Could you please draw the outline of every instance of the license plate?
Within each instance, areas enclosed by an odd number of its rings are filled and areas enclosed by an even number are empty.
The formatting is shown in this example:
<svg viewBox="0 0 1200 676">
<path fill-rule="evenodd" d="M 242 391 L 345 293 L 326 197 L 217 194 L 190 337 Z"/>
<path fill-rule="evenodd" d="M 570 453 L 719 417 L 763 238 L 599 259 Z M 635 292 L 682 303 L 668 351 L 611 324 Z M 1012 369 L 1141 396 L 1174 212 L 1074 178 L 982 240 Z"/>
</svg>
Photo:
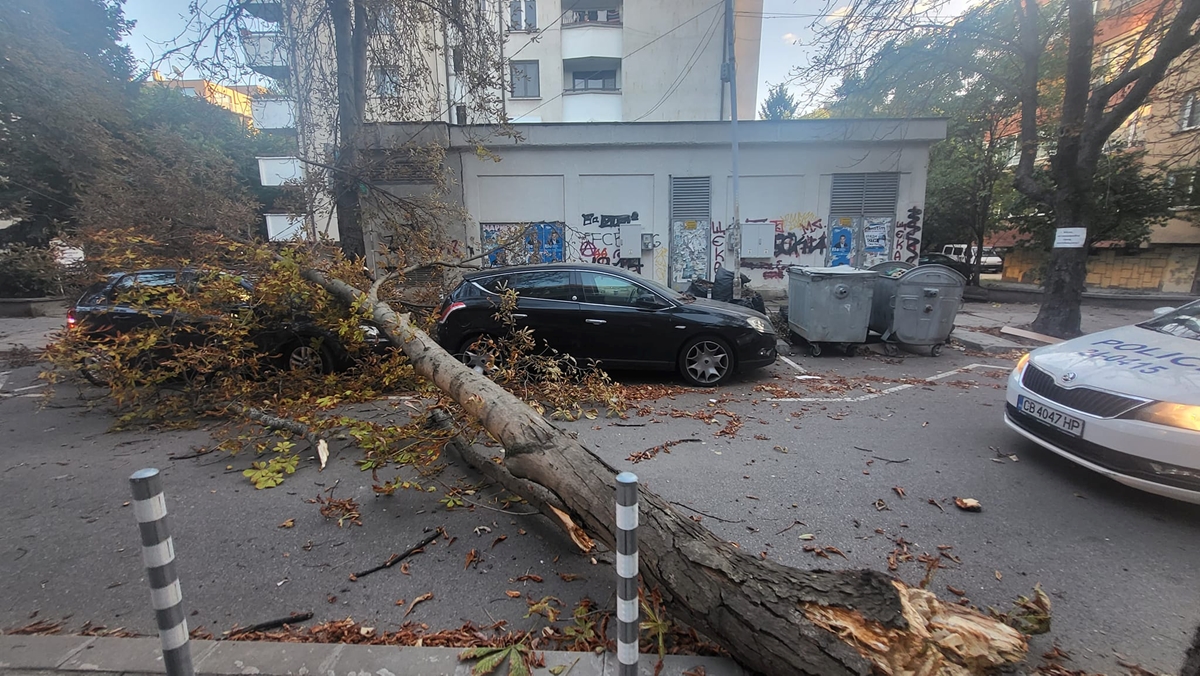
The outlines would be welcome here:
<svg viewBox="0 0 1200 676">
<path fill-rule="evenodd" d="M 1022 412 L 1031 416 L 1046 424 L 1061 430 L 1066 433 L 1077 437 L 1082 435 L 1084 427 L 1084 421 L 1080 419 L 1067 415 L 1055 409 L 1021 395 L 1018 398 L 1018 407 Z"/>
</svg>

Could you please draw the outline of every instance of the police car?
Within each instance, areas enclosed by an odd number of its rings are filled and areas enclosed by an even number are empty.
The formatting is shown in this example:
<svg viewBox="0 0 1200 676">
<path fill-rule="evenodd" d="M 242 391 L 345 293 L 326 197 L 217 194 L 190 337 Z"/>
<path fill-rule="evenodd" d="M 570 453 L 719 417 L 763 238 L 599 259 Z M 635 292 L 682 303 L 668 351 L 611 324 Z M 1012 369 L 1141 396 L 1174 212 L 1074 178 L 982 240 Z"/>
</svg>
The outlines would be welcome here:
<svg viewBox="0 0 1200 676">
<path fill-rule="evenodd" d="M 1176 309 L 1160 308 L 1151 321 L 1093 334 L 1035 350 L 1021 358 L 1008 379 L 1005 421 L 1015 431 L 1065 458 L 1135 488 L 1189 502 L 1200 503 L 1200 300 Z"/>
</svg>

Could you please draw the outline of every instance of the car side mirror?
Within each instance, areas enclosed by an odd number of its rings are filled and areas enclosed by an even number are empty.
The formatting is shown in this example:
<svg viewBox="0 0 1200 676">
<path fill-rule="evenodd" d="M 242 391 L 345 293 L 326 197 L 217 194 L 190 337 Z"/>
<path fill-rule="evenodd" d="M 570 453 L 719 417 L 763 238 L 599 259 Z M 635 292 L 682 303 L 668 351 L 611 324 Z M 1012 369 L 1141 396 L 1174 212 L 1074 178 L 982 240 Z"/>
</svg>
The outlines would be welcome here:
<svg viewBox="0 0 1200 676">
<path fill-rule="evenodd" d="M 1175 311 L 1176 308 L 1167 306 L 1168 307 L 1160 307 L 1153 310 L 1152 314 L 1154 318 L 1160 317 L 1171 312 Z"/>
</svg>

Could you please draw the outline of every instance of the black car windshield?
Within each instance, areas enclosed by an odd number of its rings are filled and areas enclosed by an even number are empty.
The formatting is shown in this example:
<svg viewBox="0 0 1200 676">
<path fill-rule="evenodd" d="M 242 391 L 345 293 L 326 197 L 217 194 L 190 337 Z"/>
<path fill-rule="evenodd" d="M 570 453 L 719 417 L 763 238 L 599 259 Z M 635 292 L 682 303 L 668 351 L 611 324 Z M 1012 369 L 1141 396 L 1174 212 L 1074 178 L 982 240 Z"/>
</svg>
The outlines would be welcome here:
<svg viewBox="0 0 1200 676">
<path fill-rule="evenodd" d="M 1195 301 L 1137 326 L 1174 336 L 1196 340 L 1200 340 L 1200 301 Z"/>
</svg>

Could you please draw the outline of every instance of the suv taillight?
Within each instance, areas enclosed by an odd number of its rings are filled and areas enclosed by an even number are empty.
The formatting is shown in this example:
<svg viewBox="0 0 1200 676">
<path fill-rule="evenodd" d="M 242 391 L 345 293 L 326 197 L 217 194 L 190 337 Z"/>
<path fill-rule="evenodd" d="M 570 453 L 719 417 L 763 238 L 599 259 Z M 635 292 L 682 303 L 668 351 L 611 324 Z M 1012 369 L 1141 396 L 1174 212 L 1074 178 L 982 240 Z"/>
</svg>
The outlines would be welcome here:
<svg viewBox="0 0 1200 676">
<path fill-rule="evenodd" d="M 462 302 L 455 302 L 446 306 L 439 320 L 439 323 L 444 323 L 452 312 L 458 309 L 466 308 L 466 304 Z"/>
<path fill-rule="evenodd" d="M 70 309 L 67 314 L 66 321 L 69 328 L 76 326 L 77 320 L 74 309 Z"/>
</svg>

